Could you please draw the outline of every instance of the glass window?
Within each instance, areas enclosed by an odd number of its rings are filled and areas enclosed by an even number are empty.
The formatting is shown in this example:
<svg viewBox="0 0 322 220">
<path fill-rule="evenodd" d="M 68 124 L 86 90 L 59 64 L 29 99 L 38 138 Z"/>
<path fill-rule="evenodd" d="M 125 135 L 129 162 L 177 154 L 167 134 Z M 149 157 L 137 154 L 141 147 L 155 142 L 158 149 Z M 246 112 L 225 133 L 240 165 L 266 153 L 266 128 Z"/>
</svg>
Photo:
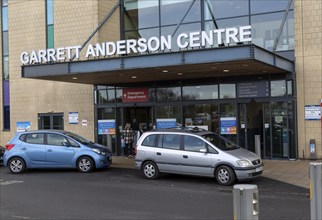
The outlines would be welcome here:
<svg viewBox="0 0 322 220">
<path fill-rule="evenodd" d="M 278 80 L 276 81 L 271 81 L 271 96 L 274 97 L 278 96 L 282 96 L 286 95 L 286 81 L 284 80 Z"/>
<path fill-rule="evenodd" d="M 157 138 L 157 135 L 156 134 L 152 134 L 152 135 L 147 136 L 142 143 L 142 146 L 148 146 L 153 147 L 155 146 L 155 142 Z"/>
<path fill-rule="evenodd" d="M 294 48 L 294 12 L 292 11 L 290 11 L 284 25 L 283 30 L 279 39 L 276 50 L 278 51 L 289 50 L 293 50 Z"/>
<path fill-rule="evenodd" d="M 124 0 L 124 29 L 127 30 L 132 30 L 144 28 L 148 27 L 159 26 L 159 8 L 158 1 L 144 0 L 135 1 L 131 0 Z"/>
<path fill-rule="evenodd" d="M 52 25 L 54 22 L 54 11 L 53 4 L 53 0 L 47 0 L 46 4 L 47 10 L 47 25 Z"/>
<path fill-rule="evenodd" d="M 185 135 L 184 138 L 184 150 L 188 151 L 199 152 L 203 149 L 206 149 L 206 145 L 204 141 L 202 139 L 192 136 Z"/>
<path fill-rule="evenodd" d="M 44 142 L 44 134 L 38 133 L 33 133 L 31 134 L 27 134 L 26 137 L 25 141 L 28 143 L 33 144 L 43 144 Z"/>
<path fill-rule="evenodd" d="M 181 99 L 181 87 L 169 87 L 165 88 L 157 88 L 157 101 L 159 102 L 176 101 L 180 101 Z"/>
<path fill-rule="evenodd" d="M 47 48 L 54 48 L 54 26 L 52 25 L 48 25 L 47 28 Z"/>
<path fill-rule="evenodd" d="M 173 106 L 157 106 L 156 109 L 157 119 L 175 119 L 177 124 L 181 126 L 182 125 L 181 118 L 181 106 L 179 105 L 175 105 Z"/>
<path fill-rule="evenodd" d="M 63 146 L 67 146 L 65 145 L 69 142 L 68 141 L 64 136 L 57 134 L 47 134 L 47 143 L 48 145 Z"/>
<path fill-rule="evenodd" d="M 240 16 L 249 14 L 249 11 L 248 0 L 234 0 L 230 1 L 224 0 L 205 0 L 205 19 L 214 19 L 230 17 Z"/>
<path fill-rule="evenodd" d="M 185 127 L 193 126 L 197 126 L 206 130 L 212 131 L 214 132 L 218 132 L 219 128 L 219 122 L 218 105 L 210 104 L 196 104 L 192 105 L 184 106 L 184 110 L 183 112 Z"/>
<path fill-rule="evenodd" d="M 183 89 L 183 99 L 186 100 L 195 100 L 214 99 L 218 99 L 218 85 L 200 85 L 196 86 L 185 86 L 181 89 Z"/>
<path fill-rule="evenodd" d="M 129 31 L 125 32 L 125 39 L 136 39 L 143 38 L 148 39 L 152 37 L 159 36 L 159 28 L 152 28 L 148 29 L 144 29 L 132 31 Z"/>
<path fill-rule="evenodd" d="M 62 130 L 63 130 L 64 125 L 63 118 L 61 115 L 53 115 L 53 129 Z"/>
<path fill-rule="evenodd" d="M 182 33 L 199 32 L 201 29 L 201 23 L 199 22 L 195 22 L 197 23 L 193 23 L 180 25 L 176 32 L 174 32 L 176 28 L 175 24 L 174 26 L 161 27 L 161 34 L 162 36 L 173 35 L 172 40 L 172 46 L 171 51 L 178 51 L 179 49 L 179 48 L 176 41 L 177 41 L 178 35 Z M 189 40 L 187 38 L 185 42 Z M 184 43 L 183 41 L 182 43 Z"/>
<path fill-rule="evenodd" d="M 77 143 L 73 140 L 72 139 L 68 139 L 69 143 L 70 141 L 71 146 L 76 147 L 80 147 L 78 143 Z"/>
<path fill-rule="evenodd" d="M 287 9 L 288 3 L 289 0 L 257 0 L 255 1 L 250 1 L 251 11 L 252 14 L 259 13 L 271 12 L 278 11 L 284 11 Z"/>
<path fill-rule="evenodd" d="M 5 106 L 3 107 L 4 109 L 4 130 L 10 130 L 10 106 Z"/>
<path fill-rule="evenodd" d="M 115 119 L 115 108 L 110 107 L 108 108 L 99 108 L 97 112 L 98 112 L 98 115 L 97 116 L 98 120 L 107 119 Z"/>
<path fill-rule="evenodd" d="M 115 102 L 115 91 L 114 89 L 110 90 L 106 90 L 108 89 L 104 90 L 98 90 L 97 93 L 98 94 L 97 97 L 98 104 L 105 103 L 111 103 Z"/>
<path fill-rule="evenodd" d="M 163 148 L 170 149 L 180 150 L 180 136 L 182 135 L 172 134 L 163 134 L 165 135 L 161 135 L 158 146 Z"/>
<path fill-rule="evenodd" d="M 290 80 L 288 81 L 287 82 L 287 94 L 289 95 L 293 95 L 293 85 L 291 80 Z"/>
<path fill-rule="evenodd" d="M 236 88 L 235 84 L 221 84 L 219 85 L 220 93 L 220 99 L 236 98 Z"/>
<path fill-rule="evenodd" d="M 9 54 L 9 46 L 8 35 L 8 31 L 4 31 L 3 34 L 3 56 L 8 56 Z"/>
<path fill-rule="evenodd" d="M 276 13 L 268 14 L 253 16 L 251 17 L 252 31 L 252 42 L 257 45 L 271 51 L 273 50 L 274 42 L 277 37 L 284 13 L 285 12 L 280 12 L 282 13 Z"/>
<path fill-rule="evenodd" d="M 4 56 L 3 59 L 3 79 L 5 80 L 9 80 L 9 58 L 8 56 Z"/>
<path fill-rule="evenodd" d="M 8 5 L 8 0 L 2 0 L 2 5 L 3 7 Z"/>
<path fill-rule="evenodd" d="M 2 31 L 8 31 L 8 7 L 2 7 Z"/>
<path fill-rule="evenodd" d="M 161 26 L 166 25 L 179 24 L 187 12 L 190 7 L 189 13 L 188 11 L 188 13 L 185 18 L 184 17 L 183 23 L 199 21 L 201 20 L 200 9 L 200 2 L 202 1 L 197 1 L 193 2 L 193 0 L 161 0 L 161 4 L 160 8 L 161 14 Z M 192 3 L 193 3 L 192 8 L 190 8 Z"/>
</svg>

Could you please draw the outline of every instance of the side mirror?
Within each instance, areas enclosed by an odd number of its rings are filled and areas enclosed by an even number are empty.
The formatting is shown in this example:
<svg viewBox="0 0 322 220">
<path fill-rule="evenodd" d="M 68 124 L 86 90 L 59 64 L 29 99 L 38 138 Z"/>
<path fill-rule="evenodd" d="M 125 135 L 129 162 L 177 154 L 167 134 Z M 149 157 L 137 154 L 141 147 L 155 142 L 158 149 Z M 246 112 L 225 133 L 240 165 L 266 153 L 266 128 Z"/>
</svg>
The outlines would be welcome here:
<svg viewBox="0 0 322 220">
<path fill-rule="evenodd" d="M 203 149 L 198 150 L 202 153 L 207 153 L 207 149 L 203 148 Z"/>
<path fill-rule="evenodd" d="M 69 147 L 70 147 L 70 146 L 69 142 L 62 142 L 62 146 Z"/>
</svg>

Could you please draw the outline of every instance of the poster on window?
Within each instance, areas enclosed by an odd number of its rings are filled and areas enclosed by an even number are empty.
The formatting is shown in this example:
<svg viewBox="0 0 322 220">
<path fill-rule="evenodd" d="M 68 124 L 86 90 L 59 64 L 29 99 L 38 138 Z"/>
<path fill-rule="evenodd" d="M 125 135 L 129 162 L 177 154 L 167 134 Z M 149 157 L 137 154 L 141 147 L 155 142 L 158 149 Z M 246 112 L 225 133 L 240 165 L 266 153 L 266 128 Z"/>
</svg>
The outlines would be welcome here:
<svg viewBox="0 0 322 220">
<path fill-rule="evenodd" d="M 100 135 L 107 134 L 111 135 L 115 135 L 115 124 L 116 124 L 114 119 L 110 119 L 112 120 L 98 120 L 98 134 Z"/>
<path fill-rule="evenodd" d="M 31 123 L 29 122 L 17 122 L 16 125 L 17 130 L 15 131 L 19 132 L 30 131 L 31 125 Z"/>
<path fill-rule="evenodd" d="M 175 128 L 177 127 L 176 118 L 171 118 L 167 119 L 159 119 L 155 120 L 157 121 L 157 129 L 164 129 L 171 128 Z"/>
<path fill-rule="evenodd" d="M 237 130 L 236 127 L 237 129 L 236 117 L 222 117 L 221 119 L 220 117 L 221 132 L 219 133 L 224 134 L 237 134 Z"/>
</svg>

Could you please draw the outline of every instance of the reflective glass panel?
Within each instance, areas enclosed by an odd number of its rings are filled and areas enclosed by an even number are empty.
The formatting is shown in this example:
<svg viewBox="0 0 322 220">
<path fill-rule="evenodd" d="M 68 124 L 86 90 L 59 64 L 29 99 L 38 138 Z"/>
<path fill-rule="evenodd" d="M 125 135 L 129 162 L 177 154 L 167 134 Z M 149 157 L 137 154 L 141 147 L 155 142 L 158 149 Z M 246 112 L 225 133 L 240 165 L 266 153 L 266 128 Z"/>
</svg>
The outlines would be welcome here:
<svg viewBox="0 0 322 220">
<path fill-rule="evenodd" d="M 286 81 L 284 80 L 279 80 L 277 81 L 271 81 L 271 95 L 272 97 L 281 96 L 285 96 L 286 94 Z"/>
<path fill-rule="evenodd" d="M 124 26 L 125 30 L 131 30 L 144 28 L 148 27 L 159 26 L 159 8 L 158 1 L 144 0 L 124 0 Z"/>
<path fill-rule="evenodd" d="M 3 72 L 4 70 L 3 75 L 4 80 L 9 80 L 9 58 L 10 57 L 7 56 L 3 57 Z"/>
<path fill-rule="evenodd" d="M 7 31 L 8 29 L 8 7 L 2 7 L 2 31 Z"/>
<path fill-rule="evenodd" d="M 236 98 L 236 88 L 235 84 L 220 84 L 219 89 L 220 87 L 220 99 Z"/>
<path fill-rule="evenodd" d="M 157 88 L 156 95 L 157 93 L 157 100 L 158 102 L 175 101 L 180 101 L 181 99 L 181 87 L 169 87 L 165 88 Z"/>
<path fill-rule="evenodd" d="M 2 37 L 3 35 L 3 54 L 4 56 L 8 56 L 9 54 L 9 48 L 8 35 L 8 31 L 4 31 Z"/>
<path fill-rule="evenodd" d="M 190 126 L 194 127 L 197 126 L 203 129 L 215 132 L 219 132 L 219 122 L 218 105 L 212 104 L 194 104 L 196 105 L 192 105 L 184 106 L 183 112 L 184 122 L 185 127 L 189 127 Z"/>
<path fill-rule="evenodd" d="M 284 25 L 282 33 L 278 42 L 276 50 L 278 51 L 289 50 L 293 50 L 294 48 L 294 12 L 292 11 L 290 11 Z"/>
<path fill-rule="evenodd" d="M 54 22 L 54 15 L 53 4 L 53 0 L 47 0 L 46 4 L 47 2 L 47 25 L 52 25 Z"/>
<path fill-rule="evenodd" d="M 177 125 L 182 125 L 181 116 L 181 106 L 179 105 L 174 105 L 172 106 L 157 106 L 156 109 L 156 119 L 175 119 L 176 121 Z"/>
<path fill-rule="evenodd" d="M 251 1 L 250 0 L 251 12 L 252 14 L 270 12 L 279 11 L 284 10 L 284 12 L 287 8 L 288 2 L 288 0 L 255 0 Z"/>
<path fill-rule="evenodd" d="M 187 12 L 189 8 L 191 8 L 190 9 L 183 21 L 183 23 L 199 21 L 201 20 L 200 11 L 200 2 L 202 1 L 195 1 L 193 4 L 193 0 L 161 0 L 161 26 L 166 25 L 179 24 Z"/>
<path fill-rule="evenodd" d="M 61 130 L 65 129 L 64 128 L 63 116 L 55 116 L 54 114 L 53 119 L 53 129 Z"/>
<path fill-rule="evenodd" d="M 252 33 L 252 42 L 257 45 L 271 51 L 273 50 L 274 42 L 277 37 L 284 13 L 271 13 L 273 14 L 269 14 L 254 16 L 251 17 Z"/>
<path fill-rule="evenodd" d="M 287 93 L 288 95 L 292 95 L 293 93 L 293 88 L 292 81 L 290 80 L 288 81 L 287 82 Z"/>
<path fill-rule="evenodd" d="M 225 0 L 205 0 L 205 18 L 206 20 L 210 19 L 214 19 L 232 17 L 245 15 L 249 14 L 249 7 L 248 0 L 235 0 L 231 1 Z"/>
<path fill-rule="evenodd" d="M 271 124 L 272 128 L 272 146 L 273 158 L 287 158 L 289 155 L 289 143 L 288 139 L 287 118 L 287 103 L 283 102 L 274 102 L 272 103 L 271 104 L 271 114 L 272 120 Z"/>
<path fill-rule="evenodd" d="M 218 85 L 202 85 L 198 86 L 185 86 L 181 89 L 183 89 L 183 99 L 186 100 L 194 100 L 213 99 L 218 99 Z"/>
<path fill-rule="evenodd" d="M 98 113 L 97 116 L 98 120 L 111 119 L 115 119 L 115 108 L 110 107 L 108 108 L 99 108 L 97 112 Z"/>
<path fill-rule="evenodd" d="M 54 48 L 54 26 L 52 25 L 48 25 L 47 28 L 47 48 Z"/>
<path fill-rule="evenodd" d="M 152 28 L 150 29 L 145 29 L 133 31 L 129 31 L 125 32 L 125 39 L 136 39 L 143 38 L 148 39 L 155 36 L 158 37 L 159 35 L 159 28 Z"/>
<path fill-rule="evenodd" d="M 115 90 L 113 89 L 111 90 L 98 90 L 97 93 L 98 94 L 97 97 L 97 101 L 99 104 L 104 103 L 113 103 L 115 100 Z"/>
<path fill-rule="evenodd" d="M 200 32 L 201 28 L 201 23 L 197 22 L 199 23 L 194 23 L 183 25 L 180 26 L 176 32 L 175 33 L 176 26 L 171 26 L 163 27 L 161 30 L 161 34 L 162 36 L 173 35 L 172 42 L 172 51 L 178 51 L 179 49 L 178 45 L 177 47 L 177 41 L 176 43 L 179 34 L 183 33 Z M 185 39 L 183 39 L 185 40 L 180 42 L 183 44 L 186 42 L 189 42 L 189 38 Z"/>
</svg>

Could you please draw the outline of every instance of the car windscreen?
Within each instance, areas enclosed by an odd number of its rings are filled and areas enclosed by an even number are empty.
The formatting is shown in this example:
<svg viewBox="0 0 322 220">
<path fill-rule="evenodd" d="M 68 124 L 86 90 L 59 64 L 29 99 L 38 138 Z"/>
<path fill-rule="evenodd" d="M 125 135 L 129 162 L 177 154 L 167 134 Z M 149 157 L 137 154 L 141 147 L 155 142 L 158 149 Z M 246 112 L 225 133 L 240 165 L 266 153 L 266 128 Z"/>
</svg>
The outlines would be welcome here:
<svg viewBox="0 0 322 220">
<path fill-rule="evenodd" d="M 67 133 L 63 133 L 66 135 L 77 141 L 82 144 L 86 145 L 90 145 L 95 143 L 93 142 L 92 142 L 81 136 L 73 133 L 71 132 L 65 132 Z"/>
<path fill-rule="evenodd" d="M 238 145 L 223 137 L 214 133 L 211 133 L 207 134 L 201 135 L 210 142 L 217 147 L 222 150 L 231 150 L 238 149 L 239 147 Z"/>
</svg>

